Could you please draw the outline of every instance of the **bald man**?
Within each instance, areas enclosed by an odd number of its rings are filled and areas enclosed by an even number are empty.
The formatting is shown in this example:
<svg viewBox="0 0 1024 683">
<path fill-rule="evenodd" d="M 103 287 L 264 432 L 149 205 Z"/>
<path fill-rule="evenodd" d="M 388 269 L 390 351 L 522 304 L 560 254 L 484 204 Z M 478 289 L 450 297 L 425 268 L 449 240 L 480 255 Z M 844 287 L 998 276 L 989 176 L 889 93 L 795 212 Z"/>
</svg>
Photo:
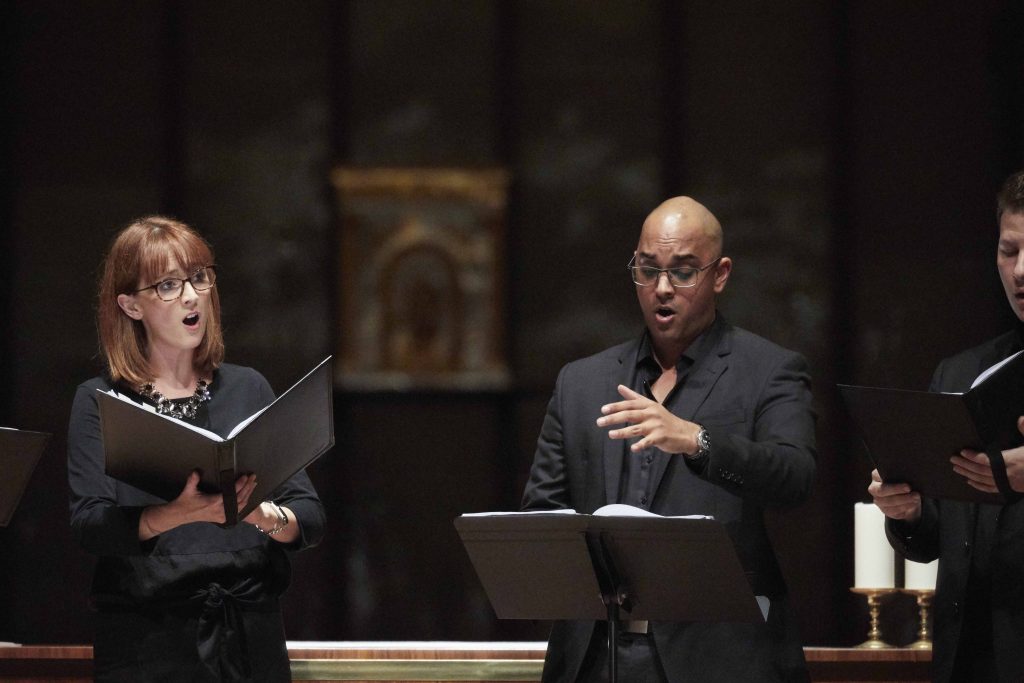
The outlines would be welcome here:
<svg viewBox="0 0 1024 683">
<path fill-rule="evenodd" d="M 787 605 L 786 588 L 763 522 L 763 508 L 793 506 L 808 499 L 815 471 L 814 419 L 806 360 L 799 355 L 727 323 L 716 309 L 716 299 L 724 290 L 734 264 L 723 252 L 723 229 L 711 212 L 690 197 L 675 197 L 661 204 L 646 218 L 629 267 L 646 328 L 637 338 L 562 368 L 539 437 L 522 508 L 528 510 L 571 508 L 588 513 L 606 504 L 625 503 L 662 515 L 709 514 L 726 526 L 766 620 L 756 624 L 623 622 L 617 648 L 620 681 L 805 681 L 808 677 L 795 621 Z M 543 682 L 607 681 L 607 631 L 601 622 L 556 622 L 550 635 Z"/>
</svg>

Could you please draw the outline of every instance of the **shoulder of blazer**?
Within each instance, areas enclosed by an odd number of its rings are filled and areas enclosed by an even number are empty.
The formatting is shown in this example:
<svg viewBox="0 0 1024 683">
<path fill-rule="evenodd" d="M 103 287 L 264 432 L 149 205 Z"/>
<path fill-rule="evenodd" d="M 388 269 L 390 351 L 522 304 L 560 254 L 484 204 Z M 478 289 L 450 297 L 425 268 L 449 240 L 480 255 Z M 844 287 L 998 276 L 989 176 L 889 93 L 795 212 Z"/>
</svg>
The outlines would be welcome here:
<svg viewBox="0 0 1024 683">
<path fill-rule="evenodd" d="M 747 330 L 726 324 L 722 335 L 723 339 L 720 344 L 719 355 L 724 355 L 731 353 L 740 358 L 751 357 L 757 360 L 762 365 L 767 358 L 781 358 L 801 355 L 797 352 L 786 348 L 768 339 Z"/>
<path fill-rule="evenodd" d="M 957 364 L 978 362 L 983 363 L 987 367 L 1006 357 L 1012 352 L 1020 348 L 1020 339 L 1016 330 L 1012 330 L 976 346 L 954 355 L 944 360 L 943 363 Z"/>
<path fill-rule="evenodd" d="M 1017 330 L 1012 330 L 988 341 L 942 360 L 936 370 L 932 384 L 934 389 L 945 391 L 964 391 L 969 388 L 979 373 L 1003 359 L 1021 347 Z"/>
<path fill-rule="evenodd" d="M 567 370 L 591 372 L 600 368 L 609 366 L 620 367 L 633 361 L 642 336 L 637 337 L 589 356 L 572 361 L 565 366 Z"/>
</svg>

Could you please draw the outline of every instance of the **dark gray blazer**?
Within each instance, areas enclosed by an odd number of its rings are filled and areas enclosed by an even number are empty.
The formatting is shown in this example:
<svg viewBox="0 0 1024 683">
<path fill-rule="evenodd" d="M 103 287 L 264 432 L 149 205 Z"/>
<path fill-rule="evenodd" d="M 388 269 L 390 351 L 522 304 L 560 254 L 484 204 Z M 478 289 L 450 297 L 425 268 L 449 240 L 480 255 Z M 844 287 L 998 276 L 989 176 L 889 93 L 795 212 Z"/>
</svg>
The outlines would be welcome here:
<svg viewBox="0 0 1024 683">
<path fill-rule="evenodd" d="M 890 542 L 896 550 L 909 559 L 924 562 L 940 558 L 934 607 L 934 626 L 932 672 L 934 682 L 944 682 L 952 679 L 957 647 L 963 629 L 972 627 L 964 622 L 965 604 L 975 542 L 975 522 L 980 510 L 991 506 L 944 500 L 923 499 L 922 519 L 913 527 L 887 519 L 886 529 Z M 1024 500 L 992 511 L 998 518 L 991 559 L 992 631 L 996 670 L 999 681 L 1024 681 Z M 936 370 L 930 391 L 966 391 L 982 371 L 1022 348 L 1021 337 L 1016 330 L 943 361 Z"/>
<path fill-rule="evenodd" d="M 712 449 L 706 468 L 697 474 L 679 457 L 666 458 L 653 474 L 655 485 L 651 511 L 663 515 L 707 514 L 724 523 L 733 541 L 754 593 L 772 599 L 767 624 L 654 623 L 651 627 L 659 657 L 670 681 L 756 681 L 807 680 L 800 638 L 785 600 L 786 588 L 762 519 L 765 506 L 792 506 L 808 499 L 815 471 L 815 430 L 806 360 L 799 356 L 747 331 L 732 327 L 719 315 L 711 329 L 710 351 L 695 362 L 685 383 L 667 406 L 674 414 L 705 426 L 711 437 Z M 608 429 L 595 425 L 601 405 L 620 400 L 616 385 L 633 386 L 640 338 L 564 366 L 559 375 L 542 428 L 523 502 L 523 509 L 573 508 L 586 514 L 603 505 L 617 502 L 620 478 L 629 443 L 608 438 Z M 594 630 L 594 622 L 556 622 L 552 631 L 543 676 L 544 682 L 570 682 L 576 678 Z"/>
</svg>

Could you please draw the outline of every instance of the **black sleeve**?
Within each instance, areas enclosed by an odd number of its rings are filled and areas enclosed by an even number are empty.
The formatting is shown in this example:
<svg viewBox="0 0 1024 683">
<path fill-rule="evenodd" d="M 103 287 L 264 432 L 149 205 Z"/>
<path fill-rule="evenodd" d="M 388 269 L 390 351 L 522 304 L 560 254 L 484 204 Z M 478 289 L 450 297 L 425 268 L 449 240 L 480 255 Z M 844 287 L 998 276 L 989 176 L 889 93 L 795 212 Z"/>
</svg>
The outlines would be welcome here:
<svg viewBox="0 0 1024 683">
<path fill-rule="evenodd" d="M 299 525 L 300 533 L 299 539 L 286 547 L 297 550 L 317 545 L 323 538 L 326 519 L 324 508 L 312 483 L 305 471 L 301 470 L 274 491 L 270 497 L 273 502 L 292 511 Z M 270 385 L 260 373 L 253 371 L 258 379 L 257 391 L 259 395 L 261 405 L 269 405 L 275 398 Z"/>
<path fill-rule="evenodd" d="M 138 537 L 139 521 L 143 507 L 118 507 L 116 500 L 115 482 L 105 474 L 104 456 L 95 388 L 83 383 L 78 389 L 72 407 L 68 435 L 68 474 L 70 493 L 70 511 L 72 535 L 90 553 L 109 556 L 143 554 L 145 550 Z"/>
<path fill-rule="evenodd" d="M 937 559 L 940 554 L 939 531 L 939 517 L 937 501 L 922 497 L 922 517 L 915 522 L 910 522 L 885 518 L 885 532 L 891 546 L 904 557 L 916 562 L 927 563 Z"/>
<path fill-rule="evenodd" d="M 524 491 L 521 509 L 530 510 L 556 509 L 569 507 L 570 494 L 568 488 L 567 471 L 563 433 L 562 387 L 567 368 L 563 368 L 559 374 L 554 391 L 549 403 L 538 440 L 530 475 Z"/>
<path fill-rule="evenodd" d="M 816 469 L 815 422 L 807 363 L 800 354 L 787 353 L 768 374 L 758 396 L 755 408 L 753 438 L 749 439 L 722 427 L 705 426 L 711 439 L 711 450 L 703 474 L 708 480 L 745 499 L 767 507 L 790 507 L 806 501 L 810 496 Z"/>
</svg>

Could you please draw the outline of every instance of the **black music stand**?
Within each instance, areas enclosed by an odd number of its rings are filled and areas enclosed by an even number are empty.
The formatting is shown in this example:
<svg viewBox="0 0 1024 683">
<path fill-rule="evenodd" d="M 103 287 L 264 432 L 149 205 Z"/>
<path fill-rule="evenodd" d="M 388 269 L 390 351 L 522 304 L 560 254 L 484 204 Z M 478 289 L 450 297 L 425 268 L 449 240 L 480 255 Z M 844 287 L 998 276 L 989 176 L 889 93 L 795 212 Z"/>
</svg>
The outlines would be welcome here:
<svg viewBox="0 0 1024 683">
<path fill-rule="evenodd" d="M 714 520 L 661 517 L 612 517 L 557 513 L 522 513 L 502 515 L 463 515 L 453 521 L 497 616 L 503 619 L 608 620 L 609 681 L 617 682 L 616 644 L 621 610 L 632 620 L 718 622 L 757 622 L 763 618 L 724 526 Z"/>
<path fill-rule="evenodd" d="M 0 428 L 0 496 L 0 527 L 6 527 L 19 503 L 33 471 L 51 435 L 46 433 L 6 428 Z"/>
</svg>

